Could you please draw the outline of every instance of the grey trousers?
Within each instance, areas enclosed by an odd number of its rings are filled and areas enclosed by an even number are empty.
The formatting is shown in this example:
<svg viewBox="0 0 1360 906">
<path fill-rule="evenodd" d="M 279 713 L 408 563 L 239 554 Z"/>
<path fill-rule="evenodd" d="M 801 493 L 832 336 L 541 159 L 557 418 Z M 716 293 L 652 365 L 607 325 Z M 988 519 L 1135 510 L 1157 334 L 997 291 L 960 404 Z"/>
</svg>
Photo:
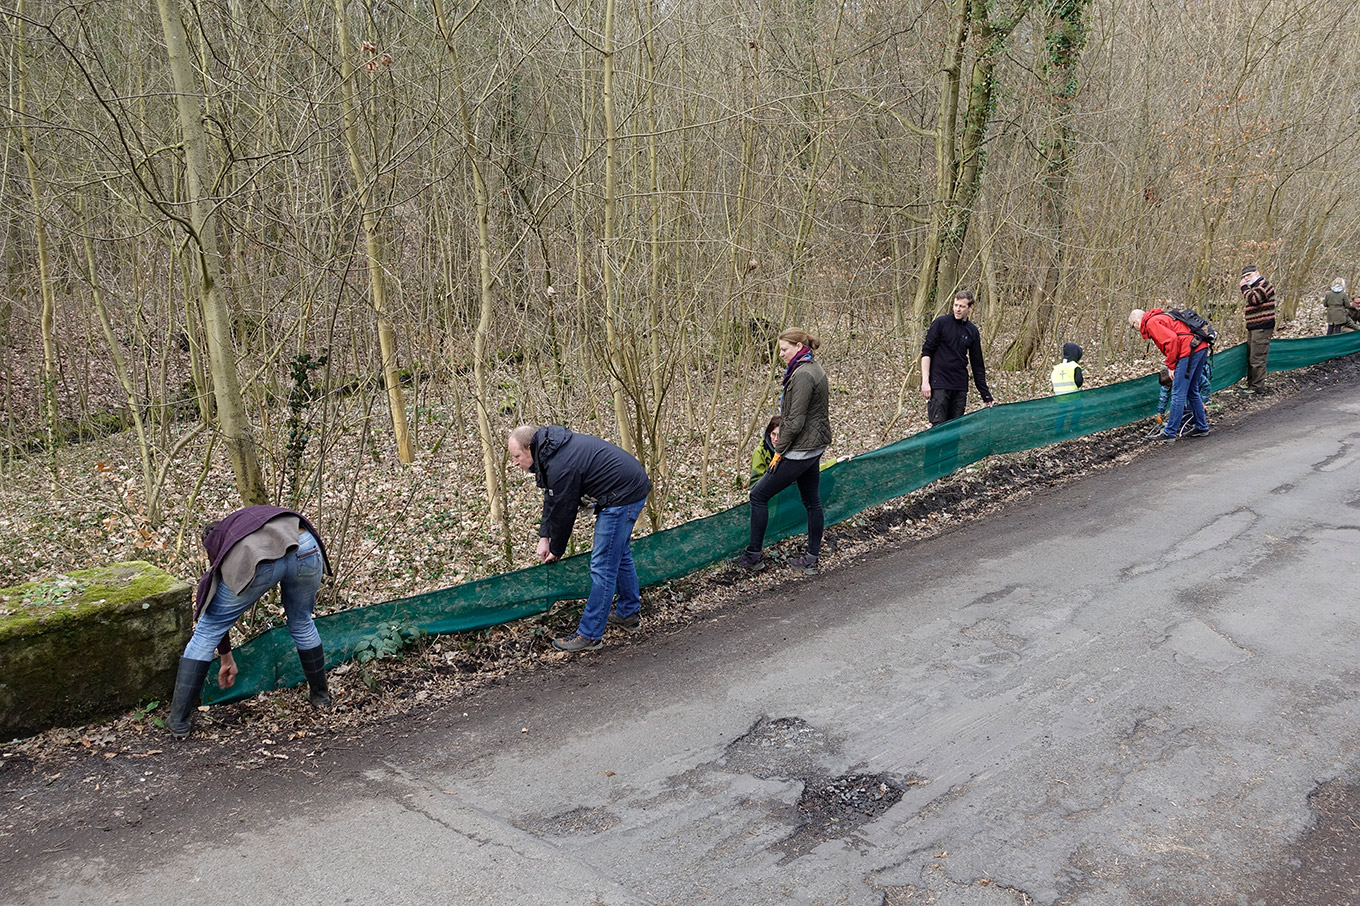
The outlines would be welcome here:
<svg viewBox="0 0 1360 906">
<path fill-rule="evenodd" d="M 1248 331 L 1247 387 L 1251 390 L 1261 392 L 1265 391 L 1265 379 L 1267 368 L 1267 360 L 1270 342 L 1274 331 L 1274 327 Z"/>
</svg>

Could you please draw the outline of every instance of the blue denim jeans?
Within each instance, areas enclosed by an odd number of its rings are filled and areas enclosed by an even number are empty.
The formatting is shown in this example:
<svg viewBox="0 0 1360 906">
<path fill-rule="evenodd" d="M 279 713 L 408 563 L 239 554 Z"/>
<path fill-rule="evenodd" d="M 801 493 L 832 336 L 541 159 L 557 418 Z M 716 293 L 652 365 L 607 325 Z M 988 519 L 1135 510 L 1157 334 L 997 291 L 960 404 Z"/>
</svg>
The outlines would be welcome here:
<svg viewBox="0 0 1360 906">
<path fill-rule="evenodd" d="M 577 631 L 581 636 L 593 640 L 602 638 L 616 590 L 618 598 L 615 609 L 620 617 L 629 617 L 638 612 L 641 605 L 639 582 L 631 554 L 630 539 L 633 528 L 643 509 L 645 500 L 627 505 L 603 508 L 596 516 L 592 550 L 590 556 L 591 590 L 583 611 Z"/>
<path fill-rule="evenodd" d="M 1200 381 L 1209 354 L 1208 346 L 1202 346 L 1197 350 L 1178 360 L 1174 372 L 1169 411 L 1163 429 L 1163 434 L 1176 438 L 1187 404 L 1193 416 L 1195 430 L 1208 430 L 1207 414 L 1200 393 Z"/>
<path fill-rule="evenodd" d="M 316 597 L 322 581 L 323 563 L 316 537 L 304 530 L 299 536 L 299 545 L 295 551 L 281 558 L 259 564 L 253 580 L 237 595 L 223 582 L 219 581 L 213 597 L 200 617 L 183 656 L 192 660 L 211 661 L 219 643 L 240 616 L 276 585 L 280 586 L 289 632 L 299 650 L 309 650 L 322 644 L 313 619 Z"/>
</svg>

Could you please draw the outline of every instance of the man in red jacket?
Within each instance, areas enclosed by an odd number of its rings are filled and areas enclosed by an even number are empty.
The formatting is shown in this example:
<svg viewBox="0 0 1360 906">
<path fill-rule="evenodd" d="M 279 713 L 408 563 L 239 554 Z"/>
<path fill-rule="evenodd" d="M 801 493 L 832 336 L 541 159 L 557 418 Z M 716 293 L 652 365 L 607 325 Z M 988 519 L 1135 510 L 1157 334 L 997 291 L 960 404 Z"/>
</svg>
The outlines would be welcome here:
<svg viewBox="0 0 1360 906">
<path fill-rule="evenodd" d="M 1165 364 L 1172 374 L 1172 389 L 1169 414 L 1163 427 L 1149 436 L 1154 440 L 1167 443 L 1175 442 L 1187 403 L 1194 417 L 1194 427 L 1184 436 L 1203 437 L 1210 433 L 1206 412 L 1198 387 L 1209 352 L 1209 345 L 1198 340 L 1187 325 L 1157 307 L 1147 311 L 1136 309 L 1131 311 L 1128 320 L 1131 327 L 1138 329 L 1144 338 L 1152 340 L 1165 357 Z"/>
</svg>

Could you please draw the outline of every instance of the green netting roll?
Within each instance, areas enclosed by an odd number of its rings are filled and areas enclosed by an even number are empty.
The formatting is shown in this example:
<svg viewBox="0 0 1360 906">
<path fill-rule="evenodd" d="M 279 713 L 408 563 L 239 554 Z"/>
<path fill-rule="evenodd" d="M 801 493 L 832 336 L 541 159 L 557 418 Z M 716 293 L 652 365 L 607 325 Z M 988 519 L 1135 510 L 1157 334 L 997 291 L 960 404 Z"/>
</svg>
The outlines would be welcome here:
<svg viewBox="0 0 1360 906">
<path fill-rule="evenodd" d="M 834 465 L 821 473 L 821 494 L 828 526 L 908 493 L 991 455 L 1019 452 L 1133 423 L 1152 415 L 1159 391 L 1155 374 L 1112 385 L 983 409 Z M 556 601 L 586 598 L 590 588 L 588 552 L 553 563 L 535 566 L 447 588 L 323 616 L 316 620 L 325 648 L 328 667 L 352 658 L 365 641 L 392 624 L 436 634 L 475 630 L 546 612 Z M 748 542 L 749 504 L 741 505 L 637 539 L 631 545 L 641 584 L 649 585 L 681 577 L 738 552 Z M 270 630 L 234 649 L 240 673 L 232 690 L 219 690 L 213 674 L 205 686 L 204 702 L 221 704 L 304 680 L 292 641 L 284 626 Z M 1360 351 L 1360 331 L 1324 337 L 1273 340 L 1269 355 L 1269 371 L 1291 370 Z M 771 500 L 767 544 L 806 532 L 806 516 L 795 486 Z M 1212 383 L 1215 392 L 1246 376 L 1246 344 L 1241 344 L 1214 355 Z"/>
</svg>

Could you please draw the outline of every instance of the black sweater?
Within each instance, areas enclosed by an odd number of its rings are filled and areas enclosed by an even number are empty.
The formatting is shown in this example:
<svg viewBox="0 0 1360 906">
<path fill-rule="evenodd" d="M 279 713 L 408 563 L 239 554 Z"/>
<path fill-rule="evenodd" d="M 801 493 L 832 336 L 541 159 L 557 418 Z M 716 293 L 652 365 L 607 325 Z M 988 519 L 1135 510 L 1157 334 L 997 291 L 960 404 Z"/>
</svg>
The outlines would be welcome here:
<svg viewBox="0 0 1360 906">
<path fill-rule="evenodd" d="M 922 348 L 922 356 L 931 358 L 929 382 L 932 389 L 953 390 L 968 390 L 968 363 L 970 359 L 975 384 L 984 402 L 992 402 L 992 396 L 987 385 L 979 329 L 970 321 L 958 321 L 951 312 L 934 319 L 928 330 Z"/>
<path fill-rule="evenodd" d="M 555 425 L 540 428 L 531 442 L 532 469 L 538 486 L 544 489 L 544 501 L 539 536 L 549 538 L 551 552 L 558 557 L 564 554 L 580 505 L 584 502 L 593 505 L 596 512 L 607 507 L 623 506 L 645 500 L 651 489 L 651 482 L 638 460 L 621 448 L 598 437 L 575 433 L 564 427 Z"/>
</svg>

